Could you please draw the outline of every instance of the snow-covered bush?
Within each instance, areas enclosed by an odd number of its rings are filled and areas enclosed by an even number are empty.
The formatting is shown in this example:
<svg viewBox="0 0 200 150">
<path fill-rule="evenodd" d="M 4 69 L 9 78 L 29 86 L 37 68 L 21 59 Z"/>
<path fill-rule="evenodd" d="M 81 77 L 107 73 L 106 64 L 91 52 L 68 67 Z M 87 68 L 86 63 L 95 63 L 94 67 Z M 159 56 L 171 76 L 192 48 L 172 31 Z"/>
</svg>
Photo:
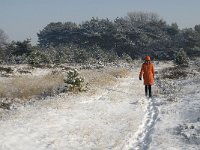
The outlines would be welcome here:
<svg viewBox="0 0 200 150">
<path fill-rule="evenodd" d="M 187 77 L 189 73 L 185 68 L 179 67 L 168 67 L 170 68 L 166 68 L 161 71 L 161 78 L 164 79 L 176 79 L 185 78 Z"/>
<path fill-rule="evenodd" d="M 4 67 L 0 66 L 0 72 L 12 73 L 13 71 L 14 70 L 10 68 L 12 67 Z"/>
<path fill-rule="evenodd" d="M 69 91 L 74 92 L 79 91 L 83 91 L 83 87 L 84 79 L 83 77 L 79 77 L 79 74 L 77 70 L 71 70 L 67 72 L 67 77 L 68 78 L 64 79 L 64 81 L 69 87 Z"/>
<path fill-rule="evenodd" d="M 188 66 L 189 64 L 189 58 L 188 58 L 186 53 L 182 48 L 177 54 L 175 58 L 175 63 L 181 66 Z"/>
<path fill-rule="evenodd" d="M 121 60 L 124 60 L 129 63 L 132 62 L 132 58 L 130 57 L 131 56 L 126 53 L 123 53 L 121 58 L 123 59 Z"/>
<path fill-rule="evenodd" d="M 50 63 L 51 62 L 49 58 L 47 57 L 49 56 L 39 50 L 33 50 L 30 55 L 29 55 L 27 59 L 29 64 L 33 65 L 37 65 L 41 63 Z"/>
<path fill-rule="evenodd" d="M 75 62 L 80 63 L 85 63 L 89 58 L 89 54 L 85 51 L 87 50 L 81 49 L 74 49 L 74 58 Z"/>
<path fill-rule="evenodd" d="M 199 146 L 200 140 L 200 134 L 199 129 L 200 131 L 200 125 L 199 127 L 198 123 L 182 123 L 184 124 L 179 124 L 175 129 L 175 133 L 183 138 L 187 144 L 198 144 Z"/>
</svg>

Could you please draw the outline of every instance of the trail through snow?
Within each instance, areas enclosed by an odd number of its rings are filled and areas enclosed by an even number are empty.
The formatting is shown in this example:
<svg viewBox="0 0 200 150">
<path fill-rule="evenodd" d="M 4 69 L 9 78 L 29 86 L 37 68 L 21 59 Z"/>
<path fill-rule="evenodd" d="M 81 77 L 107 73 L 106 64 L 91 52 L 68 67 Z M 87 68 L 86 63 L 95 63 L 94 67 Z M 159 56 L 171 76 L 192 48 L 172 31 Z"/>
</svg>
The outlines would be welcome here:
<svg viewBox="0 0 200 150">
<path fill-rule="evenodd" d="M 153 132 L 155 123 L 156 123 L 157 118 L 158 114 L 158 110 L 155 104 L 154 99 L 150 98 L 148 98 L 146 102 L 146 106 L 145 110 L 146 112 L 143 119 L 142 123 L 135 134 L 130 138 L 127 145 L 125 145 L 125 149 L 140 150 L 144 150 L 148 149 L 149 145 L 151 141 L 151 133 Z"/>
<path fill-rule="evenodd" d="M 144 95 L 144 87 L 141 81 L 138 80 L 138 75 L 139 69 L 135 69 L 133 74 L 129 77 L 120 79 L 118 85 L 115 87 L 101 90 L 92 96 L 84 93 L 74 96 L 65 94 L 39 101 L 25 107 L 10 112 L 0 120 L 0 149 L 3 150 L 47 150 L 52 150 L 93 149 L 147 149 L 152 137 L 150 135 L 153 130 L 156 120 L 158 114 L 158 110 L 155 105 L 154 99 L 147 99 Z"/>
</svg>

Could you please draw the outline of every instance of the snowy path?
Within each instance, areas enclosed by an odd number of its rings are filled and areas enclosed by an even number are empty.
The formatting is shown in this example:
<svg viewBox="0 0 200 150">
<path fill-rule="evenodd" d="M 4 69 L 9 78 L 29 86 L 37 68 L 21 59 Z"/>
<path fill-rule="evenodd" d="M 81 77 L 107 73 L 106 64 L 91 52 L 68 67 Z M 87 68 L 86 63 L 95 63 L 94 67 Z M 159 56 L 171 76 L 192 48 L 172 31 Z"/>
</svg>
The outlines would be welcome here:
<svg viewBox="0 0 200 150">
<path fill-rule="evenodd" d="M 158 108 L 155 106 L 154 99 L 150 98 L 148 98 L 146 102 L 146 106 L 145 110 L 146 112 L 144 117 L 142 123 L 135 134 L 130 138 L 128 143 L 125 147 L 124 149 L 140 150 L 144 150 L 148 149 L 149 145 L 151 142 L 151 133 L 153 132 L 155 124 L 157 119 L 158 113 Z"/>
<path fill-rule="evenodd" d="M 10 112 L 9 116 L 0 120 L 0 149 L 5 150 L 41 150 L 80 149 L 144 149 L 148 148 L 151 132 L 154 126 L 158 112 L 153 99 L 145 99 L 142 82 L 138 80 L 138 74 L 132 74 L 131 77 L 119 79 L 119 84 L 115 87 L 99 91 L 96 95 L 81 94 L 76 96 L 62 95 L 45 100 L 36 102 L 32 105 Z M 137 68 L 136 73 L 140 72 Z"/>
</svg>

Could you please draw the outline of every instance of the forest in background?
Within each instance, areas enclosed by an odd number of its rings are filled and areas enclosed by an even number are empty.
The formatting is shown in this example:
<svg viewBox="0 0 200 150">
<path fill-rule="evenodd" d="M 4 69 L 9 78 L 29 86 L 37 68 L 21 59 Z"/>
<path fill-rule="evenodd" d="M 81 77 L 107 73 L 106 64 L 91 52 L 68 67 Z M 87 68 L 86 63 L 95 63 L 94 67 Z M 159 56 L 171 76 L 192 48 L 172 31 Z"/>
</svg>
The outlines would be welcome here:
<svg viewBox="0 0 200 150">
<path fill-rule="evenodd" d="M 200 25 L 197 25 L 193 28 L 180 29 L 176 23 L 168 24 L 155 13 L 135 12 L 128 12 L 126 17 L 117 18 L 113 20 L 105 19 L 93 18 L 80 24 L 72 22 L 52 22 L 48 24 L 41 30 L 37 32 L 38 40 L 38 46 L 32 46 L 30 38 L 23 41 L 16 41 L 8 42 L 7 37 L 3 30 L 0 29 L 0 64 L 27 64 L 70 63 L 85 63 L 108 62 L 112 62 L 120 59 L 128 61 L 144 58 L 145 55 L 150 55 L 153 59 L 164 60 L 172 60 L 176 59 L 177 55 L 180 51 L 184 51 L 190 58 L 200 56 Z"/>
</svg>

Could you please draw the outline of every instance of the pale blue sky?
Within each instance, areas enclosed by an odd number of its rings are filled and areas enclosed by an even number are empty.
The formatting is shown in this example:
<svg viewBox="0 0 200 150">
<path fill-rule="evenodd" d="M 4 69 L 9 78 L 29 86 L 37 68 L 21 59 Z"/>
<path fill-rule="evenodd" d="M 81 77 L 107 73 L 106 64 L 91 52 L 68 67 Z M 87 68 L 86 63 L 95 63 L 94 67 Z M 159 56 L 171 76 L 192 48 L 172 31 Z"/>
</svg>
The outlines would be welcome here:
<svg viewBox="0 0 200 150">
<path fill-rule="evenodd" d="M 51 22 L 55 22 L 59 21 L 64 22 L 70 21 L 78 23 L 91 19 L 93 17 L 105 18 L 114 19 L 117 17 L 122 17 L 126 16 L 127 12 L 136 11 L 152 12 L 156 13 L 168 23 L 176 22 L 180 28 L 191 27 L 195 27 L 193 26 L 200 23 L 200 0 L 0 0 L 0 28 L 4 30 L 7 35 L 9 36 L 9 40 L 23 40 L 27 38 L 31 38 L 33 43 L 37 43 L 37 33 L 44 28 L 47 24 Z"/>
</svg>

